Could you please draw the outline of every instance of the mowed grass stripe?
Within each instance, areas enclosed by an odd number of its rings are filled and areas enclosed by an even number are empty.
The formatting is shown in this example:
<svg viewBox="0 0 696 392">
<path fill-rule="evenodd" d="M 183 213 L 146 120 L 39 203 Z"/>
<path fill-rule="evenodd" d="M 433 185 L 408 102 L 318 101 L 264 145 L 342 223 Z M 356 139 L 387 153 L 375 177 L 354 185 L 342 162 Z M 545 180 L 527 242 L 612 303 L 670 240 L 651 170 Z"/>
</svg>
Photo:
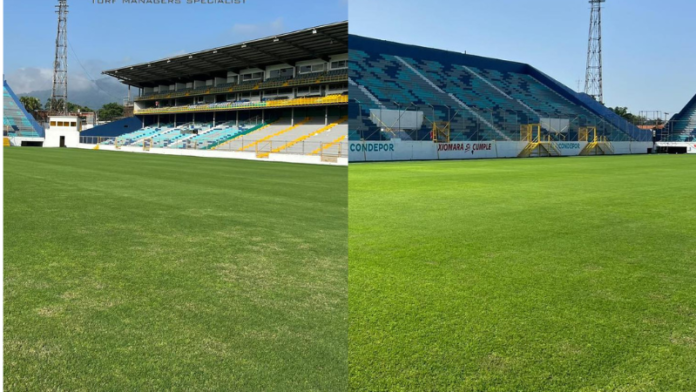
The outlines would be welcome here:
<svg viewBox="0 0 696 392">
<path fill-rule="evenodd" d="M 696 210 L 692 208 L 696 190 L 696 158 L 688 156 L 627 156 L 609 157 L 451 162 L 420 162 L 352 165 L 349 176 L 349 205 L 350 387 L 356 391 L 418 390 L 437 391 L 696 391 L 696 242 Z"/>
<path fill-rule="evenodd" d="M 17 149 L 5 149 L 5 390 L 274 390 L 341 390 L 347 383 L 347 168 L 75 150 Z"/>
</svg>

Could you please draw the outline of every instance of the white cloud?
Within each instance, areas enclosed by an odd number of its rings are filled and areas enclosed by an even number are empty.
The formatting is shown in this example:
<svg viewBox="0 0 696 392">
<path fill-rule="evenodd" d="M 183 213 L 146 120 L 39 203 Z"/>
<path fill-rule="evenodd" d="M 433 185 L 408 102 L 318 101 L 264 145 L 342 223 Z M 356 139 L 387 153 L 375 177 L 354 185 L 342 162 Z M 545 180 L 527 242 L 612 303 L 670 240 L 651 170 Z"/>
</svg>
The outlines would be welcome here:
<svg viewBox="0 0 696 392">
<path fill-rule="evenodd" d="M 6 75 L 6 79 L 15 93 L 22 94 L 35 91 L 52 90 L 53 69 L 29 67 L 16 70 Z M 81 91 L 94 88 L 91 80 L 82 74 L 69 73 L 68 78 L 68 85 L 69 91 Z"/>
<path fill-rule="evenodd" d="M 7 81 L 12 88 L 14 92 L 20 94 L 38 90 L 46 90 L 52 88 L 52 79 L 53 71 L 50 69 L 45 69 L 29 67 L 30 68 L 22 68 L 8 74 L 6 76 Z"/>
</svg>

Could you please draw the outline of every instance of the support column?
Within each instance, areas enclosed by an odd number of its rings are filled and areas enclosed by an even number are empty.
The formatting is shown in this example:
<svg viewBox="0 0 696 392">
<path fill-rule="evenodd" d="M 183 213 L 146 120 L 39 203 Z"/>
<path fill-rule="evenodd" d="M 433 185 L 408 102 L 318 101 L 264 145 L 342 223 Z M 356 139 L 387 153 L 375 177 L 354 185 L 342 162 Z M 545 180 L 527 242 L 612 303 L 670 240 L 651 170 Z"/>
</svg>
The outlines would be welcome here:
<svg viewBox="0 0 696 392">
<path fill-rule="evenodd" d="M 216 125 L 216 112 L 213 112 L 213 127 L 217 126 Z"/>
<path fill-rule="evenodd" d="M 326 106 L 325 109 L 325 124 L 324 124 L 325 126 L 328 125 L 328 106 Z"/>
<path fill-rule="evenodd" d="M 291 108 L 291 124 L 289 125 L 294 126 L 294 108 L 295 107 Z"/>
<path fill-rule="evenodd" d="M 194 128 L 195 126 L 195 113 L 192 113 L 192 121 Z"/>
<path fill-rule="evenodd" d="M 157 118 L 157 126 L 160 127 L 160 116 L 158 113 Z"/>
<path fill-rule="evenodd" d="M 239 127 L 239 111 L 236 111 L 236 127 Z"/>
<path fill-rule="evenodd" d="M 262 109 L 262 124 L 265 120 L 265 111 L 266 110 Z"/>
<path fill-rule="evenodd" d="M 176 127 L 177 123 L 177 114 L 174 114 L 174 127 Z"/>
</svg>

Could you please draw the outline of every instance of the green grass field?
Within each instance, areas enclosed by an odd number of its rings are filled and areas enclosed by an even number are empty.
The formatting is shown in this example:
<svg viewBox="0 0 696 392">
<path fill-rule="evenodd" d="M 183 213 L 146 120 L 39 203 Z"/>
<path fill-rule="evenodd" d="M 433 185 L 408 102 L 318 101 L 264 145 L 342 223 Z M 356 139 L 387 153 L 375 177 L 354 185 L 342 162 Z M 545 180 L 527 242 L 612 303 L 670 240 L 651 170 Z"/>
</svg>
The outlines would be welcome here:
<svg viewBox="0 0 696 392">
<path fill-rule="evenodd" d="M 696 391 L 696 156 L 626 156 L 612 157 L 364 164 L 349 167 L 349 369 L 352 391 Z"/>
<path fill-rule="evenodd" d="M 347 314 L 347 168 L 60 149 L 4 148 L 4 385 L 6 391 L 340 391 L 347 385 Z"/>
</svg>

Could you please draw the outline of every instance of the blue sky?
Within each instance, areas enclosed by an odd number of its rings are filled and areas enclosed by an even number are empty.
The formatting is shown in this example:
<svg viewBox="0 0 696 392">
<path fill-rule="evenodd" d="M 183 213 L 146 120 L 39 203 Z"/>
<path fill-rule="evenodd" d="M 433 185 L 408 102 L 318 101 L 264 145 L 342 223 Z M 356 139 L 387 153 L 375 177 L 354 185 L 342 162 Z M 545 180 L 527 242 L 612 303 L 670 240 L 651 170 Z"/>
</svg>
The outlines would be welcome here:
<svg viewBox="0 0 696 392">
<path fill-rule="evenodd" d="M 72 48 L 69 53 L 71 89 L 90 88 L 90 82 L 75 58 L 74 50 L 92 78 L 101 78 L 103 70 L 322 24 L 350 19 L 351 33 L 529 63 L 574 89 L 584 76 L 589 15 L 587 0 L 445 0 L 429 1 L 403 0 L 248 0 L 242 5 L 206 4 L 179 5 L 145 4 L 93 4 L 92 0 L 70 0 L 69 37 Z M 663 0 L 659 3 L 645 0 L 608 0 L 604 12 L 604 54 L 605 102 L 611 106 L 627 106 L 636 113 L 642 110 L 660 110 L 673 113 L 681 109 L 696 92 L 696 42 L 693 30 L 696 17 L 696 0 Z M 56 24 L 54 10 L 55 0 L 5 0 L 4 73 L 18 93 L 50 88 Z"/>
<path fill-rule="evenodd" d="M 528 63 L 576 90 L 578 78 L 584 81 L 590 10 L 588 0 L 439 0 L 435 1 L 413 0 L 350 0 L 349 15 L 350 33 L 378 38 Z M 626 106 L 637 115 L 640 110 L 659 110 L 671 113 L 679 111 L 696 92 L 696 0 L 608 0 L 603 11 L 604 96 L 607 106 Z"/>
<path fill-rule="evenodd" d="M 235 5 L 219 4 L 189 4 L 184 0 L 179 4 L 124 4 L 122 0 L 116 0 L 116 4 L 97 4 L 97 0 L 69 0 L 68 36 L 72 48 L 69 52 L 69 89 L 90 88 L 88 79 L 76 59 L 72 49 L 93 79 L 106 77 L 100 74 L 103 70 L 219 46 L 323 24 L 348 20 L 347 0 L 246 0 L 244 4 Z M 17 94 L 50 87 L 57 21 L 54 7 L 56 0 L 4 0 L 4 72 Z"/>
</svg>

